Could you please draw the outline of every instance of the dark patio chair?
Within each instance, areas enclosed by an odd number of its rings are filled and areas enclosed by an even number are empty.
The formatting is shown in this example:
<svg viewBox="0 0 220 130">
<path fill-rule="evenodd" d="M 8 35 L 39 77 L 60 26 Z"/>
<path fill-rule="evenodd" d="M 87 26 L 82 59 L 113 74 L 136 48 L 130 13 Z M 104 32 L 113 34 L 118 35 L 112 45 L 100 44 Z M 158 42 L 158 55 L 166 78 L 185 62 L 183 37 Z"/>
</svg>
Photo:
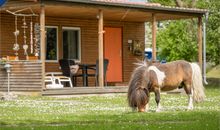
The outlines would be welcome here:
<svg viewBox="0 0 220 130">
<path fill-rule="evenodd" d="M 94 68 L 95 67 L 88 68 L 88 70 L 91 69 L 91 70 L 95 70 L 95 73 L 93 74 L 88 74 L 88 76 L 94 76 L 95 78 L 95 85 L 98 86 L 99 84 L 99 60 L 96 60 L 96 67 Z M 109 61 L 108 59 L 104 59 L 104 64 L 103 62 L 104 66 L 104 73 L 103 71 L 104 75 L 104 81 L 106 87 L 107 85 L 106 74 L 107 72 Z"/>
<path fill-rule="evenodd" d="M 77 85 L 77 77 L 83 77 L 83 75 L 81 74 L 76 74 L 78 73 L 75 74 L 71 73 L 70 68 L 71 65 L 76 65 L 75 61 L 74 60 L 64 59 L 60 59 L 59 62 L 60 68 L 61 66 L 62 74 L 65 76 L 70 77 L 74 87 L 75 86 Z"/>
</svg>

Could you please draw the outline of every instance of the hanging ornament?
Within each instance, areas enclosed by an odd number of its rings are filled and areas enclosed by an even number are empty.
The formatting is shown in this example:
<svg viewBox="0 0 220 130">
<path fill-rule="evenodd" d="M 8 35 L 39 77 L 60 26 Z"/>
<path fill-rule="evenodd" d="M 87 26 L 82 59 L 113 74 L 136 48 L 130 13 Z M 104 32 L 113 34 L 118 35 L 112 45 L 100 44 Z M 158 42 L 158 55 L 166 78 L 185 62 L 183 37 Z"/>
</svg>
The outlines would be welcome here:
<svg viewBox="0 0 220 130">
<path fill-rule="evenodd" d="M 19 30 L 17 28 L 17 16 L 23 16 L 22 22 L 23 20 L 23 25 L 20 27 L 23 28 L 23 43 L 24 55 L 26 55 L 27 60 L 28 58 L 28 53 L 27 51 L 29 47 L 27 43 L 26 28 L 27 30 L 28 26 L 26 22 L 26 20 L 25 18 L 30 16 L 31 17 L 30 28 L 30 51 L 32 55 L 33 53 L 33 52 L 37 55 L 39 55 L 39 46 L 40 46 L 39 42 L 40 36 L 37 36 L 37 33 L 35 38 L 33 34 L 34 29 L 33 28 L 33 24 L 32 17 L 37 16 L 30 7 L 28 8 L 20 9 L 13 12 L 9 10 L 6 10 L 6 12 L 11 13 L 9 14 L 15 15 L 15 29 L 14 33 L 15 37 L 15 42 L 13 46 L 13 50 L 15 51 L 16 59 L 18 59 L 18 51 L 20 48 L 18 42 L 17 44 L 17 39 L 19 34 Z M 28 14 L 27 15 L 27 10 L 28 11 L 32 12 Z M 26 13 L 22 13 L 24 10 Z M 36 45 L 33 44 L 37 43 L 36 44 Z"/>
<path fill-rule="evenodd" d="M 15 16 L 15 33 L 14 31 L 15 38 L 15 42 L 13 46 L 13 49 L 15 52 L 16 59 L 18 60 L 18 51 L 20 48 L 19 49 L 19 44 L 17 42 L 17 38 L 19 34 L 19 30 L 17 28 L 17 16 Z"/>
<path fill-rule="evenodd" d="M 35 23 L 34 28 L 34 53 L 36 57 L 38 57 L 40 53 L 40 28 L 39 23 Z"/>
<path fill-rule="evenodd" d="M 31 54 L 33 54 L 33 25 L 32 18 L 31 16 L 30 29 L 30 46 Z"/>
<path fill-rule="evenodd" d="M 22 28 L 24 29 L 23 33 L 24 37 L 23 35 L 24 42 L 23 47 L 24 51 L 24 55 L 28 56 L 27 50 L 28 48 L 27 41 L 26 30 L 28 27 L 26 23 L 25 15 L 23 19 L 23 24 Z"/>
<path fill-rule="evenodd" d="M 19 49 L 19 44 L 14 44 L 13 46 L 13 50 L 16 51 L 16 55 L 17 53 L 17 52 L 20 48 Z"/>
</svg>

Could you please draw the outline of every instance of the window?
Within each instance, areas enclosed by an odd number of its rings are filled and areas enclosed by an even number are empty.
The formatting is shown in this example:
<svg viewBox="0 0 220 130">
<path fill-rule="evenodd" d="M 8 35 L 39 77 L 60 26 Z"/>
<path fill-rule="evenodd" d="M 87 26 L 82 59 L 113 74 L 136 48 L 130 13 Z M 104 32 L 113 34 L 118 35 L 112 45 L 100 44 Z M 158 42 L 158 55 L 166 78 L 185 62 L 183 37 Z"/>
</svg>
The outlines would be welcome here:
<svg viewBox="0 0 220 130">
<path fill-rule="evenodd" d="M 81 43 L 80 34 L 80 28 L 70 27 L 63 27 L 63 58 L 66 59 L 73 59 L 77 61 L 80 61 L 81 57 L 81 52 L 80 47 Z"/>
<path fill-rule="evenodd" d="M 46 29 L 46 61 L 57 61 L 58 59 L 58 29 L 57 27 L 47 26 Z"/>
</svg>

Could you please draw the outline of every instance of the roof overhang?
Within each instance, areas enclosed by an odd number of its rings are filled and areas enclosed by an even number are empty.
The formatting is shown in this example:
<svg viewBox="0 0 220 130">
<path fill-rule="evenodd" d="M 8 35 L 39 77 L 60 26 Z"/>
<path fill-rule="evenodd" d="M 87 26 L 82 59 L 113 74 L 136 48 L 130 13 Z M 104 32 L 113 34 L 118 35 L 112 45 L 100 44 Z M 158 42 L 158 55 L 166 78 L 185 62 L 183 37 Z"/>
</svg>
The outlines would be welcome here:
<svg viewBox="0 0 220 130">
<path fill-rule="evenodd" d="M 158 21 L 167 20 L 186 19 L 198 17 L 204 16 L 203 15 L 209 11 L 202 9 L 181 8 L 164 6 L 150 6 L 138 4 L 118 3 L 110 2 L 106 2 L 94 0 L 53 0 L 55 1 L 48 0 L 44 0 L 43 3 L 45 6 L 46 16 L 53 17 L 75 18 L 78 19 L 97 19 L 98 10 L 103 10 L 104 20 L 117 21 L 141 22 L 151 21 L 152 17 L 152 14 L 155 14 L 157 22 Z M 32 3 L 32 8 L 35 12 L 39 13 L 40 2 L 26 2 L 28 6 L 28 4 Z M 12 2 L 8 2 L 9 6 L 7 3 L 5 9 L 9 8 Z"/>
</svg>

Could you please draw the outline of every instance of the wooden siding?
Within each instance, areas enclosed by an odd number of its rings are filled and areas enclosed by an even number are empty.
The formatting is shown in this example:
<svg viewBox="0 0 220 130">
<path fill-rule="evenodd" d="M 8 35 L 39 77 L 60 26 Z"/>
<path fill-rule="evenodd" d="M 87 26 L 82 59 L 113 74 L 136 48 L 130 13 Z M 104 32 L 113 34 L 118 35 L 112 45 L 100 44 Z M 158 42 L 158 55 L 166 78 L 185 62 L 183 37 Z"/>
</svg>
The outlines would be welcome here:
<svg viewBox="0 0 220 130">
<path fill-rule="evenodd" d="M 20 91 L 25 92 L 23 91 L 30 92 L 41 92 L 42 88 L 41 83 L 42 70 L 41 69 L 41 62 L 35 62 L 15 61 L 9 63 L 13 66 L 11 67 L 10 80 L 10 91 Z M 3 67 L 3 65 L 0 65 L 0 91 L 7 91 L 8 83 L 7 75 L 6 71 Z"/>
<path fill-rule="evenodd" d="M 46 25 L 51 26 L 58 26 L 59 34 L 59 41 L 58 39 L 59 45 L 59 58 L 62 58 L 62 27 L 80 27 L 81 31 L 81 63 L 88 63 L 92 64 L 95 63 L 95 62 L 98 57 L 98 20 L 85 20 L 73 19 L 59 18 L 47 17 L 46 20 Z M 104 26 L 107 27 L 122 27 L 122 33 L 123 31 L 122 38 L 122 47 L 123 55 L 122 59 L 123 61 L 122 65 L 123 73 L 123 81 L 124 83 L 128 83 L 132 70 L 133 72 L 134 64 L 132 64 L 138 61 L 135 59 L 143 60 L 143 56 L 134 56 L 128 49 L 128 42 L 127 44 L 128 39 L 137 40 L 139 40 L 144 43 L 145 31 L 144 23 L 128 22 L 105 21 L 104 21 Z M 60 71 L 58 63 L 53 63 L 50 62 L 46 63 L 46 71 L 50 72 L 53 71 Z M 91 79 L 89 84 L 94 85 L 94 83 L 93 79 Z M 81 80 L 79 80 L 79 86 L 81 86 Z"/>
<path fill-rule="evenodd" d="M 81 63 L 94 63 L 98 57 L 98 20 L 88 20 L 72 19 L 66 18 L 46 17 L 46 26 L 58 26 L 58 37 L 59 59 L 63 58 L 62 57 L 62 27 L 80 27 L 81 31 Z M 136 59 L 142 60 L 144 56 L 134 56 L 128 49 L 128 42 L 127 44 L 128 39 L 135 40 L 141 40 L 144 44 L 144 39 L 145 33 L 144 28 L 144 23 L 134 22 L 130 22 L 108 21 L 104 21 L 104 27 L 122 27 L 122 47 L 123 55 L 122 60 L 123 60 L 122 64 L 123 74 L 123 85 L 128 83 L 132 71 L 133 71 L 134 66 L 133 62 L 137 62 Z M 12 50 L 14 42 L 14 37 L 13 33 L 15 29 L 14 24 L 14 16 L 7 14 L 0 14 L 1 20 L 0 43 L 0 57 L 8 55 L 14 55 L 14 51 Z M 60 71 L 58 62 L 46 62 L 46 72 L 53 72 Z M 23 36 L 23 30 L 21 27 L 22 23 L 22 19 L 20 16 L 18 19 L 18 30 L 20 30 L 20 34 L 18 37 L 18 43 L 20 44 L 20 48 L 22 48 Z M 19 58 L 24 61 L 23 49 L 19 49 Z M 89 85 L 94 86 L 94 78 L 89 78 Z M 81 78 L 79 77 L 78 86 L 82 86 Z M 26 17 L 28 25 L 30 23 L 30 19 Z M 39 19 L 34 19 L 34 21 L 39 21 Z M 27 33 L 28 37 L 29 42 L 29 33 Z M 29 29 L 26 31 L 29 32 Z"/>
</svg>

